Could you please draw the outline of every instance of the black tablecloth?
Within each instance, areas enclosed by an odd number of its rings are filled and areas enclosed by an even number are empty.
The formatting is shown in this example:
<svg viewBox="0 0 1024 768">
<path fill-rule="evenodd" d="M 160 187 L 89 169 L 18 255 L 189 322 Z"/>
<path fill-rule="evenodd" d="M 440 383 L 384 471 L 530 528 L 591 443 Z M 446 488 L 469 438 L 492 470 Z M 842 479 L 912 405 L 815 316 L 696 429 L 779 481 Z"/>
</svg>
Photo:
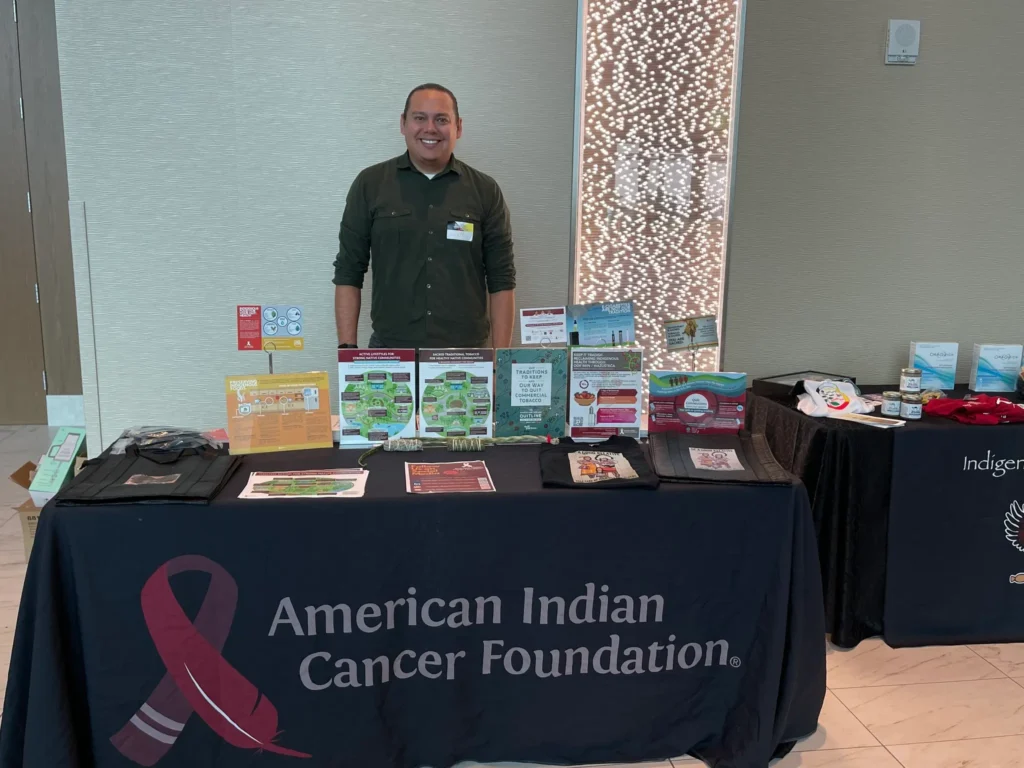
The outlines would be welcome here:
<svg viewBox="0 0 1024 768">
<path fill-rule="evenodd" d="M 893 646 L 943 644 L 1024 642 L 1024 508 L 1024 424 L 970 427 L 951 420 L 926 417 L 920 424 L 895 434 L 885 602 L 884 637 Z"/>
<path fill-rule="evenodd" d="M 893 437 L 895 432 L 841 421 L 807 416 L 794 409 L 795 399 L 777 399 L 748 394 L 748 429 L 765 435 L 779 464 L 802 479 L 810 495 L 821 565 L 827 629 L 834 644 L 851 648 L 865 638 L 882 634 Z"/>
<path fill-rule="evenodd" d="M 850 648 L 869 636 L 882 635 L 892 645 L 1009 641 L 1024 642 L 1024 610 L 1019 622 L 999 612 L 1013 613 L 1018 602 L 1024 601 L 1024 575 L 1020 589 L 1009 582 L 1009 574 L 1024 571 L 1024 550 L 1017 553 L 1002 533 L 1003 521 L 1015 496 L 1024 503 L 1024 425 L 977 426 L 929 415 L 896 429 L 881 429 L 834 419 L 810 417 L 794 409 L 795 399 L 749 396 L 748 428 L 765 434 L 779 463 L 804 480 L 811 498 L 821 563 L 827 627 L 835 644 Z M 963 472 L 964 460 L 985 460 L 987 451 L 1001 459 L 1021 459 L 1021 471 L 1008 473 L 1003 483 L 981 471 Z M 945 587 L 925 587 L 941 572 Z M 868 386 L 863 390 L 876 393 L 893 387 Z M 962 386 L 950 395 L 961 398 L 967 392 Z M 1013 571 L 1014 554 L 1021 561 Z"/>
<path fill-rule="evenodd" d="M 353 466 L 356 454 L 331 450 L 249 457 L 218 500 L 209 507 L 143 505 L 44 509 L 30 565 L 18 621 L 0 739 L 0 766 L 92 766 L 131 767 L 160 753 L 165 766 L 252 766 L 256 749 L 263 766 L 444 767 L 462 760 L 580 763 L 633 761 L 696 753 L 718 768 L 762 768 L 791 741 L 814 730 L 825 686 L 822 602 L 814 537 L 804 488 L 667 485 L 658 490 L 542 490 L 535 447 L 504 447 L 484 453 L 499 493 L 412 497 L 404 494 L 403 454 L 373 455 L 367 497 L 354 500 L 238 500 L 249 471 Z M 132 736 L 133 763 L 111 744 L 118 733 Z M 187 687 L 196 711 L 172 710 L 170 701 Z M 430 451 L 415 460 L 461 460 L 468 455 Z M 309 760 L 274 753 L 282 749 L 313 755 Z M 190 628 L 193 622 L 213 638 L 208 642 Z M 237 587 L 237 607 L 230 621 L 230 598 Z"/>
</svg>

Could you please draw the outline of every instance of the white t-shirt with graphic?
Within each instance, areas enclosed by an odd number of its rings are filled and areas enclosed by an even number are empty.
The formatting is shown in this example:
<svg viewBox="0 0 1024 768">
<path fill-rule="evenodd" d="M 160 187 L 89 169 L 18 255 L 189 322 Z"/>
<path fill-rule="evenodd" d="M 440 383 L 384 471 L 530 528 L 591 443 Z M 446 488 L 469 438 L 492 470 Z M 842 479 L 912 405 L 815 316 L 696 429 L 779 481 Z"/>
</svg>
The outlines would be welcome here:
<svg viewBox="0 0 1024 768">
<path fill-rule="evenodd" d="M 820 381 L 811 381 L 805 380 L 803 383 L 806 394 L 799 394 L 797 409 L 804 413 L 813 416 L 829 416 L 836 413 L 852 413 L 857 414 L 870 413 L 874 406 L 859 397 L 853 385 L 847 382 L 839 382 L 830 380 Z"/>
</svg>

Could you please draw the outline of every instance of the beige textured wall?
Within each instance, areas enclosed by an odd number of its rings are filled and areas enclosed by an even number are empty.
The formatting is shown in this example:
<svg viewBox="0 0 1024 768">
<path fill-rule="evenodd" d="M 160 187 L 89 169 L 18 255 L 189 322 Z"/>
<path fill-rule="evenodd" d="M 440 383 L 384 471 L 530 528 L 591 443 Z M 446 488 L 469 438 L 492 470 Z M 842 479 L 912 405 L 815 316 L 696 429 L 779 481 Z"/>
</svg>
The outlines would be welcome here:
<svg viewBox="0 0 1024 768">
<path fill-rule="evenodd" d="M 899 0 L 748 0 L 727 289 L 724 368 L 760 375 L 814 368 L 854 375 L 867 384 L 896 381 L 912 340 L 960 342 L 959 378 L 967 379 L 972 343 L 1024 343 L 1024 1 Z M 890 17 L 922 20 L 921 56 L 916 67 L 884 66 L 885 28 Z"/>
<path fill-rule="evenodd" d="M 577 0 L 313 0 L 299 4 L 264 0 L 177 0 L 165 4 L 136 0 L 56 1 L 87 424 L 99 449 L 126 427 L 144 424 L 215 426 L 226 422 L 223 376 L 266 371 L 266 355 L 235 351 L 235 305 L 249 303 L 293 303 L 305 306 L 307 350 L 276 355 L 276 371 L 328 370 L 336 378 L 332 275 L 338 228 L 348 187 L 359 169 L 405 151 L 397 125 L 407 91 L 423 81 L 440 81 L 455 90 L 466 125 L 458 156 L 498 179 L 512 212 L 521 307 L 566 303 L 570 274 Z M 368 296 L 364 298 L 361 340 L 369 338 Z"/>
</svg>

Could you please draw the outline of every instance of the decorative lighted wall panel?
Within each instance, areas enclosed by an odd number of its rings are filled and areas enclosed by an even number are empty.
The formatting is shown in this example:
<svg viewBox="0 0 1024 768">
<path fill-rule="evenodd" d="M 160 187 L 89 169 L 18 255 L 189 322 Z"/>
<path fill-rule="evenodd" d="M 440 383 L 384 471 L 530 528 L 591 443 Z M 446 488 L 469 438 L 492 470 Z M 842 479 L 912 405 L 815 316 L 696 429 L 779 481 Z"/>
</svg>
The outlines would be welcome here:
<svg viewBox="0 0 1024 768">
<path fill-rule="evenodd" d="M 637 339 L 645 348 L 646 368 L 689 368 L 690 352 L 666 352 L 662 322 L 687 316 L 721 314 L 730 171 L 730 139 L 733 124 L 740 0 L 586 0 L 584 18 L 579 208 L 574 298 L 579 303 L 633 299 L 637 308 Z M 711 348 L 697 352 L 697 369 L 716 370 L 719 350 Z"/>
</svg>

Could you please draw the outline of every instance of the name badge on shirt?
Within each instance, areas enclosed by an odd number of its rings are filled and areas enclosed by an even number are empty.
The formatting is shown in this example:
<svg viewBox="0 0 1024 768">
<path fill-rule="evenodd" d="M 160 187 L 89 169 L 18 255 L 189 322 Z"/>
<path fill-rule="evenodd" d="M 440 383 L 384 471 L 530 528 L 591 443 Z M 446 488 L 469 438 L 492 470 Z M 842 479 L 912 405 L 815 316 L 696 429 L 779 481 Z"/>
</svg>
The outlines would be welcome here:
<svg viewBox="0 0 1024 768">
<path fill-rule="evenodd" d="M 470 222 L 453 221 L 448 223 L 447 228 L 447 240 L 457 240 L 471 242 L 474 236 L 474 224 Z"/>
</svg>

